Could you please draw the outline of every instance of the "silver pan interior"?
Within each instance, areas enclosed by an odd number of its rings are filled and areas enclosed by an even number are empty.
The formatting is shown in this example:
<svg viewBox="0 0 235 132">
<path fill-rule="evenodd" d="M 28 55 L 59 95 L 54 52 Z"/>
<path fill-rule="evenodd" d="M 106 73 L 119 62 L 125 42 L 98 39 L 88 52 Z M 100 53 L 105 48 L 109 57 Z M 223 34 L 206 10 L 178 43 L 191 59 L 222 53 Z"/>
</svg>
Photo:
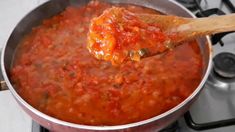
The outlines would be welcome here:
<svg viewBox="0 0 235 132">
<path fill-rule="evenodd" d="M 2 56 L 1 67 L 3 74 L 5 80 L 9 88 L 16 99 L 26 112 L 32 116 L 32 118 L 41 124 L 51 129 L 56 130 L 56 127 L 68 127 L 65 129 L 78 130 L 123 130 L 137 127 L 139 129 L 145 128 L 147 127 L 152 128 L 151 125 L 152 124 L 158 127 L 153 129 L 159 129 L 167 125 L 175 120 L 185 112 L 198 94 L 201 90 L 208 76 L 209 71 L 211 66 L 211 45 L 208 37 L 204 37 L 198 40 L 200 48 L 204 58 L 204 77 L 197 89 L 187 99 L 177 106 L 170 110 L 158 116 L 142 121 L 125 125 L 113 126 L 91 126 L 81 125 L 65 122 L 54 118 L 44 114 L 32 107 L 18 95 L 11 83 L 10 76 L 9 72 L 14 58 L 14 54 L 20 41 L 23 37 L 23 36 L 31 31 L 32 27 L 39 25 L 42 20 L 50 17 L 57 14 L 65 9 L 68 5 L 81 6 L 88 3 L 91 0 L 52 0 L 40 6 L 32 11 L 21 20 L 12 33 L 8 41 L 5 45 L 2 51 Z M 116 3 L 126 3 L 144 6 L 146 7 L 155 9 L 166 14 L 170 14 L 182 16 L 187 17 L 194 17 L 194 15 L 189 11 L 182 6 L 175 2 L 170 0 L 102 0 L 107 2 Z"/>
</svg>

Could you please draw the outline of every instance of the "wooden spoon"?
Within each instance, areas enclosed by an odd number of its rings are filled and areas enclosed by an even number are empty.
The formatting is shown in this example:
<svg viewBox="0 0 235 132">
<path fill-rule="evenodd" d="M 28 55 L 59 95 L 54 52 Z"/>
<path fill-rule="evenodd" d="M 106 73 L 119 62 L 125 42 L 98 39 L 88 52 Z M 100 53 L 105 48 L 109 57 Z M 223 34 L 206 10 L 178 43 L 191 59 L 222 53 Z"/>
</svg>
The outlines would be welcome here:
<svg viewBox="0 0 235 132">
<path fill-rule="evenodd" d="M 170 35 L 170 34 L 177 35 L 177 37 L 175 38 L 171 38 L 171 43 L 175 45 L 176 45 L 184 41 L 187 41 L 201 36 L 210 35 L 218 33 L 231 31 L 235 31 L 235 14 L 226 15 L 220 16 L 215 16 L 203 18 L 187 18 L 176 16 L 162 15 L 142 14 L 136 14 L 141 20 L 147 23 L 156 23 L 161 26 L 161 27 L 165 32 L 166 33 Z"/>
<path fill-rule="evenodd" d="M 96 58 L 105 60 L 110 61 L 114 64 L 121 63 L 127 60 L 132 60 L 137 61 L 143 58 L 155 55 L 160 54 L 181 44 L 183 44 L 182 42 L 194 39 L 201 36 L 230 31 L 235 31 L 235 14 L 203 18 L 187 18 L 176 16 L 165 15 L 147 14 L 142 14 L 134 13 L 129 11 L 124 8 L 117 7 L 113 7 L 104 11 L 102 15 L 92 20 L 88 36 L 88 48 L 91 53 L 95 55 Z M 138 41 L 131 41 L 136 40 Z"/>
</svg>

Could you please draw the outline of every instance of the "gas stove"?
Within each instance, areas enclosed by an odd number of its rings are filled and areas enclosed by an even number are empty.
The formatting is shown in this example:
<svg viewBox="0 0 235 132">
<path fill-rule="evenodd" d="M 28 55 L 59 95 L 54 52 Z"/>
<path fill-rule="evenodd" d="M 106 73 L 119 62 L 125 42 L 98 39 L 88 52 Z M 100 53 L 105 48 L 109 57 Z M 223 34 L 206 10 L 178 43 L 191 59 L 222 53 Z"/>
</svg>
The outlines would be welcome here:
<svg viewBox="0 0 235 132">
<path fill-rule="evenodd" d="M 235 33 L 230 32 L 228 33 L 218 34 L 211 37 L 213 44 L 213 51 L 214 55 L 213 62 L 214 62 L 213 69 L 203 89 L 195 103 L 192 106 L 188 112 L 178 120 L 160 132 L 196 132 L 202 130 L 205 132 L 231 132 L 235 131 Z M 33 121 L 18 105 L 8 90 L 0 91 L 0 132 L 50 132 Z M 20 2 L 16 0 L 10 0 L 6 1 L 0 1 L 0 30 L 1 28 L 0 37 L 0 49 L 8 38 L 18 21 L 31 10 L 37 6 L 47 1 L 48 0 L 21 0 Z M 207 17 L 215 15 L 220 15 L 232 13 L 235 13 L 235 0 L 176 0 L 192 11 L 197 17 Z"/>
</svg>

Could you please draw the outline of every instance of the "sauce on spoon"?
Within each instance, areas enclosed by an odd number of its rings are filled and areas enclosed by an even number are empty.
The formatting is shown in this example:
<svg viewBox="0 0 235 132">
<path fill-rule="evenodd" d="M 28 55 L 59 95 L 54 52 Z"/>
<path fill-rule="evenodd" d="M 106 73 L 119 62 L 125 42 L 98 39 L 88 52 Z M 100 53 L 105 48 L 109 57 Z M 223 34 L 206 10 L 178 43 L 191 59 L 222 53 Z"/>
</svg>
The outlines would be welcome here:
<svg viewBox="0 0 235 132">
<path fill-rule="evenodd" d="M 133 13 L 129 11 L 124 8 L 116 7 L 112 7 L 112 8 L 105 10 L 102 15 L 93 19 L 91 22 L 90 29 L 88 35 L 88 42 L 87 47 L 92 54 L 97 58 L 103 60 L 110 61 L 114 64 L 120 64 L 125 61 L 130 60 L 139 61 L 141 57 L 145 56 L 148 53 L 164 52 L 168 48 L 167 43 L 168 38 L 166 34 L 162 31 L 156 23 L 150 24 L 146 23 L 140 19 Z"/>
</svg>

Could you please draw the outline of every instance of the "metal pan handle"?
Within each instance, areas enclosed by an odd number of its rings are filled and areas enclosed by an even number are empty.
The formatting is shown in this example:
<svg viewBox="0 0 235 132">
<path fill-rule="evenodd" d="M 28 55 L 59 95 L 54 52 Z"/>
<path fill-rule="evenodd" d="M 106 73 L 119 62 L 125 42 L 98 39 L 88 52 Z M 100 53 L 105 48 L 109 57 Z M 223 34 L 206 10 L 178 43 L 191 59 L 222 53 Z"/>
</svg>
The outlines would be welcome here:
<svg viewBox="0 0 235 132">
<path fill-rule="evenodd" d="M 7 90 L 8 90 L 8 88 L 5 81 L 0 81 L 0 91 Z"/>
<path fill-rule="evenodd" d="M 0 72 L 0 92 L 5 90 L 9 90 L 8 89 L 6 82 L 5 83 L 1 70 Z M 2 50 L 0 47 L 0 55 L 2 51 Z M 0 60 L 1 62 L 1 58 Z"/>
</svg>

